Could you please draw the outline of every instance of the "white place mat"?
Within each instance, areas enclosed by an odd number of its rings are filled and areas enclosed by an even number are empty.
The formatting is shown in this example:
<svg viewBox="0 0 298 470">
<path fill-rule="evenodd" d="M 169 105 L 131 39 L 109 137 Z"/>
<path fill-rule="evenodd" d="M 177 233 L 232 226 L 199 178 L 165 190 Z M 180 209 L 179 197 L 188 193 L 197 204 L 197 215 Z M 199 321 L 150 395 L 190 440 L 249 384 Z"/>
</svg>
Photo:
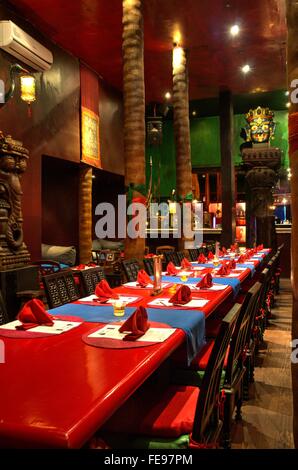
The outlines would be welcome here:
<svg viewBox="0 0 298 470">
<path fill-rule="evenodd" d="M 133 288 L 142 288 L 135 280 L 134 282 L 130 282 L 123 284 L 123 286 Z M 168 287 L 171 283 L 162 282 L 161 287 L 164 288 Z M 147 285 L 146 288 L 153 288 L 153 282 L 151 285 L 151 283 Z"/>
<path fill-rule="evenodd" d="M 171 336 L 177 329 L 171 328 L 160 328 L 150 327 L 145 334 L 135 341 L 150 342 L 163 342 Z M 126 336 L 128 332 L 120 333 L 119 331 L 120 325 L 107 324 L 102 328 L 99 329 L 88 336 L 88 337 L 93 338 L 107 338 L 121 340 Z"/>
<path fill-rule="evenodd" d="M 218 284 L 213 284 L 212 287 L 208 288 L 204 288 L 196 287 L 196 285 L 194 284 L 187 284 L 193 292 L 194 291 L 200 292 L 201 290 L 210 291 L 218 291 L 226 289 L 230 285 Z"/>
<path fill-rule="evenodd" d="M 158 298 L 148 303 L 148 306 L 157 306 L 172 307 L 176 305 L 174 304 L 169 302 L 170 299 L 164 298 Z M 196 308 L 204 307 L 209 301 L 210 300 L 202 299 L 192 299 L 192 300 L 181 306 L 186 307 L 184 306 Z M 176 306 L 179 307 L 179 305 Z"/>
<path fill-rule="evenodd" d="M 32 332 L 41 333 L 47 333 L 55 335 L 61 334 L 74 328 L 81 324 L 83 322 L 66 321 L 58 320 L 54 320 L 54 325 L 52 326 L 42 326 L 42 325 L 32 328 L 31 327 L 28 331 Z M 7 330 L 16 330 L 16 326 L 18 326 L 22 324 L 20 321 L 16 320 L 15 321 L 8 323 L 4 325 L 0 326 L 0 328 Z"/>
<path fill-rule="evenodd" d="M 129 303 L 131 303 L 139 299 L 141 297 L 135 296 L 131 296 L 119 295 L 118 293 L 119 297 L 118 299 L 108 299 L 106 303 L 107 304 L 114 304 L 112 303 L 116 300 L 120 300 L 128 304 Z M 82 302 L 91 302 L 98 298 L 97 297 L 96 295 L 92 294 L 92 295 L 82 298 L 81 298 L 77 301 Z"/>
</svg>

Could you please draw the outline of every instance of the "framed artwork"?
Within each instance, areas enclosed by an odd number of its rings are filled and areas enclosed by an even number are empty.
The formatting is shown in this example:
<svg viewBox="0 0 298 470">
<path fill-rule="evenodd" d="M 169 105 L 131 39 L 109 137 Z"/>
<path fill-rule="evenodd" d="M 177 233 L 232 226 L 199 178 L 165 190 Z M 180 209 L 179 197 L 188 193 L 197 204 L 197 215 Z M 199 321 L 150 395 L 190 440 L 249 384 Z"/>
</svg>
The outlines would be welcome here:
<svg viewBox="0 0 298 470">
<path fill-rule="evenodd" d="M 99 133 L 99 116 L 85 107 L 81 107 L 81 120 L 82 142 L 82 150 L 81 161 L 89 165 L 99 168 L 101 168 L 100 148 Z"/>
</svg>

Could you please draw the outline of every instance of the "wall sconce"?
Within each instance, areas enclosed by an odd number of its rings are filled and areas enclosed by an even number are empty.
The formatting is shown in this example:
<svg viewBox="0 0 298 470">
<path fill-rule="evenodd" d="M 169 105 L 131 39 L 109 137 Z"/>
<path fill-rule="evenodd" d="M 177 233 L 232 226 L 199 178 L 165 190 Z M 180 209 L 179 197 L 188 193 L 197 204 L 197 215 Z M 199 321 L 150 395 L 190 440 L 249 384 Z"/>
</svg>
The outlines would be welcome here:
<svg viewBox="0 0 298 470">
<path fill-rule="evenodd" d="M 27 103 L 28 105 L 28 111 L 31 116 L 31 103 L 35 101 L 36 99 L 36 95 L 35 90 L 36 92 L 35 83 L 35 78 L 31 75 L 24 75 L 20 77 L 21 85 L 21 99 Z"/>
<path fill-rule="evenodd" d="M 27 70 L 18 64 L 13 64 L 10 68 L 10 86 L 9 90 L 5 94 L 5 99 L 1 106 L 7 103 L 14 95 L 15 90 L 16 86 L 16 77 L 19 73 L 21 75 L 20 79 L 21 87 L 21 99 L 26 102 L 27 102 L 28 106 L 28 112 L 29 118 L 31 115 L 31 111 L 30 104 L 36 100 L 35 87 L 35 79 L 33 75 Z"/>
</svg>

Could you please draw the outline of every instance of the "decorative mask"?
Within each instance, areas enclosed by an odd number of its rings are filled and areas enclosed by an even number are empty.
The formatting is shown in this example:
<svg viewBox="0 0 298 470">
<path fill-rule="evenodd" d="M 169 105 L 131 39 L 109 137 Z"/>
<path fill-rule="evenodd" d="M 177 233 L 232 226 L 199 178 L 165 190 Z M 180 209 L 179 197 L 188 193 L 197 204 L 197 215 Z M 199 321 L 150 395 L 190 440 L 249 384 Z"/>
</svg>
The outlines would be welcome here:
<svg viewBox="0 0 298 470">
<path fill-rule="evenodd" d="M 264 108 L 259 106 L 255 110 L 250 109 L 246 116 L 246 120 L 248 124 L 244 129 L 246 141 L 256 143 L 264 143 L 269 142 L 271 138 L 273 138 L 276 125 L 273 119 L 275 113 L 268 108 Z"/>
</svg>

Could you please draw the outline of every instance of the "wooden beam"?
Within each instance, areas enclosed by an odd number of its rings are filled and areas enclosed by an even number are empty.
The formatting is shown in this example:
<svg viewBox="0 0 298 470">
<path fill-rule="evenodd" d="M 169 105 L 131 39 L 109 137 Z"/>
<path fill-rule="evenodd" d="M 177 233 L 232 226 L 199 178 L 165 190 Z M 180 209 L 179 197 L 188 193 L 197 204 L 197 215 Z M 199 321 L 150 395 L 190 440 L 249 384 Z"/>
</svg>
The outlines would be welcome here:
<svg viewBox="0 0 298 470">
<path fill-rule="evenodd" d="M 233 111 L 232 96 L 230 91 L 222 91 L 219 96 L 220 134 L 221 156 L 222 193 L 222 234 L 221 241 L 223 245 L 228 246 L 234 242 L 236 234 L 235 209 L 235 171 L 233 157 Z"/>
<path fill-rule="evenodd" d="M 80 263 L 85 264 L 91 261 L 92 257 L 92 186 L 92 168 L 84 165 L 84 166 L 80 168 L 79 189 L 79 257 Z"/>
</svg>

